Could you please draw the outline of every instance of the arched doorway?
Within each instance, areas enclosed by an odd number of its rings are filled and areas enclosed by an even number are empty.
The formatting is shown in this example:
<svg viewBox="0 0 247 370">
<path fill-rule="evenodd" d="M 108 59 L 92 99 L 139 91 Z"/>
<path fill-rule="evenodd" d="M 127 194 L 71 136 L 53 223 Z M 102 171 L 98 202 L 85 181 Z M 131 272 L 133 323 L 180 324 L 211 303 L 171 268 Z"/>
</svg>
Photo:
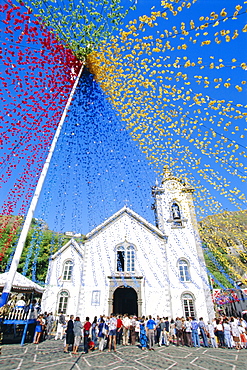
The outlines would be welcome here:
<svg viewBox="0 0 247 370">
<path fill-rule="evenodd" d="M 138 316 L 137 294 L 137 293 L 132 287 L 128 286 L 120 286 L 114 291 L 113 298 L 113 313 L 124 314 L 126 313 Z"/>
</svg>

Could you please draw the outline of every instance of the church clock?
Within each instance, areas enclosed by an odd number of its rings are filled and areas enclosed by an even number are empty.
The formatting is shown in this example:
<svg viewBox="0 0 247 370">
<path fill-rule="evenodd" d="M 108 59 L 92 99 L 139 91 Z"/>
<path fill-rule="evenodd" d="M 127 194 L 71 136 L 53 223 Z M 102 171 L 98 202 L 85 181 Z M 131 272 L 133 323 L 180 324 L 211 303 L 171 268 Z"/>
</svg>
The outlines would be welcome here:
<svg viewBox="0 0 247 370">
<path fill-rule="evenodd" d="M 178 188 L 179 190 L 179 186 L 177 182 L 175 181 L 168 181 L 166 184 L 167 189 L 173 191 L 177 190 Z"/>
</svg>

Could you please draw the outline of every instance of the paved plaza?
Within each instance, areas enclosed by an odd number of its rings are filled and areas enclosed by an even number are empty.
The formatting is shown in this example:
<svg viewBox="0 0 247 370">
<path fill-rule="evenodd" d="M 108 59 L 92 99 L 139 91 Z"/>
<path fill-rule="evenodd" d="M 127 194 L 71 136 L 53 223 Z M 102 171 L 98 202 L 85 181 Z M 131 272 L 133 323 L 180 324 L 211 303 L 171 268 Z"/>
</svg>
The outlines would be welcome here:
<svg viewBox="0 0 247 370">
<path fill-rule="evenodd" d="M 67 370 L 107 369 L 112 370 L 116 369 L 127 370 L 155 370 L 176 369 L 183 370 L 187 369 L 234 370 L 247 370 L 247 350 L 243 349 L 239 351 L 235 350 L 206 348 L 196 348 L 178 347 L 171 345 L 168 347 L 156 347 L 154 351 L 143 351 L 137 346 L 117 346 L 117 352 L 109 352 L 105 351 L 102 353 L 97 350 L 91 353 L 85 354 L 80 351 L 78 355 L 67 354 L 63 352 L 63 341 L 55 341 L 51 339 L 37 345 L 33 344 L 27 344 L 22 347 L 17 344 L 3 345 L 0 360 L 0 370 L 24 370 L 28 369 Z"/>
</svg>

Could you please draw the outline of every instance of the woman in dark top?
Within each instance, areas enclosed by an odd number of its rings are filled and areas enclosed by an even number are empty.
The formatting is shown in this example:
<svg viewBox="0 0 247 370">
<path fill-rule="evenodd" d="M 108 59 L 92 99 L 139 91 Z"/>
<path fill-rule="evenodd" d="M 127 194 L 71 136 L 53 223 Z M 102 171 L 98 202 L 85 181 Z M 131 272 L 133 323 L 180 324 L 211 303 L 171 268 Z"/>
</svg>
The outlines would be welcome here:
<svg viewBox="0 0 247 370">
<path fill-rule="evenodd" d="M 64 350 L 67 354 L 69 345 L 73 345 L 72 346 L 73 349 L 74 341 L 74 325 L 73 321 L 74 317 L 72 314 L 70 317 L 70 319 L 67 324 L 66 333 L 66 345 Z"/>
</svg>

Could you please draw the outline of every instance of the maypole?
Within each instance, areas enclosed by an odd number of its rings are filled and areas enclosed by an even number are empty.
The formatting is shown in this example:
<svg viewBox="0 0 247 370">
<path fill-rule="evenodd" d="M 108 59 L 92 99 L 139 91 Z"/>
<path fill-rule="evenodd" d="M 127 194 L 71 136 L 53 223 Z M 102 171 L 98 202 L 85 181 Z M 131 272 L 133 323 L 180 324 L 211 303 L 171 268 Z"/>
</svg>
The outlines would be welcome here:
<svg viewBox="0 0 247 370">
<path fill-rule="evenodd" d="M 0 307 L 6 304 L 12 287 L 13 282 L 18 266 L 25 243 L 27 236 L 31 223 L 39 198 L 49 167 L 58 139 L 62 129 L 63 125 L 65 119 L 78 84 L 84 67 L 83 63 L 78 75 L 75 80 L 74 84 L 62 115 L 54 136 L 47 158 L 45 162 L 40 176 L 28 211 L 26 217 L 15 252 L 13 258 L 8 275 L 8 279 L 5 283 L 2 294 L 0 298 Z"/>
</svg>

